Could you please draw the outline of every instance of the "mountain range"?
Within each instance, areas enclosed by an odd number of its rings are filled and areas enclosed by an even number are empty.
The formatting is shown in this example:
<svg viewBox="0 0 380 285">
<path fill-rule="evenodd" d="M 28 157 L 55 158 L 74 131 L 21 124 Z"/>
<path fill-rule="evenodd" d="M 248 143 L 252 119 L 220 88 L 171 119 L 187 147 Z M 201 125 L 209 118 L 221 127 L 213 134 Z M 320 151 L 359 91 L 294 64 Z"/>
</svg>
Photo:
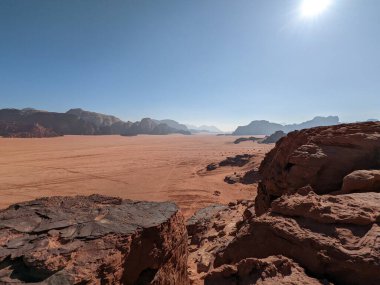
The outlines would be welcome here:
<svg viewBox="0 0 380 285">
<path fill-rule="evenodd" d="M 112 134 L 127 135 L 149 134 L 156 135 L 164 135 L 177 133 L 187 135 L 191 134 L 185 125 L 182 125 L 175 121 L 171 120 L 157 120 L 146 118 L 134 123 L 129 121 L 125 122 L 114 116 L 77 109 L 71 109 L 64 113 L 51 112 L 27 108 L 23 109 L 0 109 L 0 136 L 31 137 L 39 137 L 45 133 L 52 137 L 52 134 L 61 135 L 108 135 Z M 35 130 L 41 130 L 43 128 L 44 132 L 39 131 L 36 135 Z"/>
<path fill-rule="evenodd" d="M 286 133 L 296 130 L 298 130 L 320 126 L 324 126 L 335 125 L 339 124 L 339 117 L 335 116 L 322 117 L 318 116 L 313 118 L 314 119 L 298 124 L 291 124 L 285 125 L 274 123 L 264 120 L 256 120 L 245 126 L 239 126 L 233 133 L 233 135 L 270 135 L 278 131 L 282 131 Z"/>
</svg>

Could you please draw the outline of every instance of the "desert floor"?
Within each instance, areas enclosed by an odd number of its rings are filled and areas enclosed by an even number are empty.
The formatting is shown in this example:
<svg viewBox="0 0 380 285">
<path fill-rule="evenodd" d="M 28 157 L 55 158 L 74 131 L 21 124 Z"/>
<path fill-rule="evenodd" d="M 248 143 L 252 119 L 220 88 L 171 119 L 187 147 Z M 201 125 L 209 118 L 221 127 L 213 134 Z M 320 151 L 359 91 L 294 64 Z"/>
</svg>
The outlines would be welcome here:
<svg viewBox="0 0 380 285">
<path fill-rule="evenodd" d="M 32 139 L 14 139 L 0 138 L 0 209 L 11 204 L 44 196 L 69 195 L 87 195 L 95 193 L 117 196 L 128 199 L 158 201 L 175 201 L 187 217 L 196 210 L 212 203 L 226 203 L 233 200 L 252 198 L 256 190 L 256 185 L 228 184 L 223 181 L 224 177 L 235 172 L 243 172 L 255 165 L 259 164 L 265 154 L 274 145 L 262 145 L 251 142 L 244 142 L 236 145 L 232 143 L 236 137 L 226 136 L 202 135 L 185 136 L 179 135 L 167 136 L 139 136 L 133 137 L 111 136 L 69 136 L 54 138 Z M 222 167 L 212 172 L 204 171 L 208 163 L 222 161 L 226 156 L 248 153 L 257 155 L 251 164 L 244 167 Z"/>
</svg>

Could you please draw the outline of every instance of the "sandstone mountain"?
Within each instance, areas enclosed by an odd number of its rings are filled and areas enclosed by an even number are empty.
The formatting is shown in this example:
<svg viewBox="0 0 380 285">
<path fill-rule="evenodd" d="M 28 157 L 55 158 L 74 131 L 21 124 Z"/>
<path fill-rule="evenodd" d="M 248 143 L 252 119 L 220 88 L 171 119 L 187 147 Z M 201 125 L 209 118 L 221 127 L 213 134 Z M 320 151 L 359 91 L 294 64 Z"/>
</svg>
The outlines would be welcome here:
<svg viewBox="0 0 380 285">
<path fill-rule="evenodd" d="M 87 122 L 89 122 L 97 126 L 98 127 L 107 127 L 111 126 L 116 123 L 121 121 L 120 119 L 116 117 L 111 115 L 107 115 L 99 113 L 87 111 L 77 108 L 75 109 L 71 109 L 66 112 L 68 114 L 72 114 Z"/>
<path fill-rule="evenodd" d="M 270 135 L 278 131 L 282 131 L 286 133 L 296 130 L 298 130 L 320 126 L 324 126 L 335 125 L 339 124 L 339 118 L 336 116 L 331 116 L 327 117 L 316 117 L 309 121 L 304 122 L 299 124 L 293 124 L 285 125 L 274 123 L 268 121 L 262 120 L 252 121 L 249 125 L 245 126 L 239 126 L 233 133 L 233 135 Z"/>
<path fill-rule="evenodd" d="M 61 135 L 109 135 L 113 134 L 130 135 L 146 134 L 159 135 L 163 135 L 176 133 L 183 134 L 190 134 L 185 125 L 182 125 L 172 120 L 166 120 L 160 121 L 147 118 L 134 123 L 130 122 L 125 122 L 114 116 L 91 112 L 80 109 L 72 109 L 64 113 L 51 112 L 36 110 L 29 108 L 20 110 L 16 109 L 4 109 L 0 110 L 0 135 L 8 137 L 35 137 Z M 35 132 L 34 126 L 37 125 L 41 128 L 47 129 L 45 131 Z"/>
</svg>

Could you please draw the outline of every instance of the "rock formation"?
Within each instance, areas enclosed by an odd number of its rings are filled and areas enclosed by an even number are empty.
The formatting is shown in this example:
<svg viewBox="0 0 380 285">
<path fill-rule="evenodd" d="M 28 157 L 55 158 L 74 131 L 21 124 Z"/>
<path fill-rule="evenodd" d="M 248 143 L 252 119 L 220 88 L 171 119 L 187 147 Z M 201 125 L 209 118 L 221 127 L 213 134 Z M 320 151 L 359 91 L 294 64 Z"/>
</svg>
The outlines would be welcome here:
<svg viewBox="0 0 380 285">
<path fill-rule="evenodd" d="M 72 109 L 64 113 L 59 113 L 36 110 L 28 108 L 20 110 L 16 109 L 0 109 L 0 133 L 4 129 L 3 125 L 13 125 L 13 128 L 7 128 L 9 130 L 25 128 L 25 126 L 31 126 L 38 125 L 52 133 L 59 135 L 110 135 L 114 134 L 123 135 L 136 135 L 141 134 L 164 135 L 176 133 L 188 135 L 190 134 L 185 125 L 182 125 L 172 120 L 166 120 L 160 121 L 146 118 L 134 123 L 130 122 L 125 122 L 113 116 L 87 111 L 80 109 Z M 33 135 L 19 134 L 8 131 L 9 136 L 30 137 Z"/>
<path fill-rule="evenodd" d="M 233 135 L 270 135 L 278 131 L 282 131 L 286 133 L 293 131 L 298 130 L 320 126 L 324 126 L 335 125 L 339 124 L 339 118 L 335 116 L 331 116 L 327 117 L 316 117 L 309 121 L 298 124 L 283 125 L 263 120 L 252 121 L 249 125 L 245 126 L 239 126 L 233 133 Z"/>
<path fill-rule="evenodd" d="M 71 109 L 66 112 L 66 114 L 71 114 L 76 116 L 83 120 L 91 123 L 97 126 L 98 127 L 109 127 L 116 123 L 121 122 L 121 120 L 120 119 L 116 117 L 111 115 L 107 115 L 99 113 L 94 112 L 86 111 L 80 108 L 75 108 L 77 109 Z"/>
<path fill-rule="evenodd" d="M 219 250 L 214 260 L 214 269 L 206 278 L 206 285 L 218 280 L 221 284 L 236 284 L 236 280 L 243 282 L 262 273 L 259 259 L 281 255 L 294 261 L 306 271 L 308 276 L 336 284 L 380 284 L 380 198 L 380 190 L 378 186 L 378 169 L 380 169 L 380 123 L 360 123 L 310 129 L 292 133 L 278 142 L 276 146 L 266 157 L 260 167 L 262 178 L 254 207 L 247 208 L 244 213 L 244 218 L 234 239 Z M 241 267 L 248 259 L 253 265 L 247 275 Z"/>
<path fill-rule="evenodd" d="M 256 142 L 256 141 L 258 142 L 262 140 L 262 138 L 252 137 L 243 137 L 236 139 L 234 142 L 234 144 L 238 144 L 242 142 L 249 141 Z"/>
<path fill-rule="evenodd" d="M 206 166 L 207 171 L 211 171 L 216 169 L 219 167 L 231 166 L 234 167 L 234 166 L 241 167 L 249 163 L 251 159 L 254 155 L 248 154 L 244 154 L 240 155 L 237 155 L 233 157 L 228 157 L 218 163 L 212 163 Z"/>
<path fill-rule="evenodd" d="M 217 252 L 223 248 L 227 244 L 232 241 L 235 236 L 239 226 L 243 219 L 243 214 L 245 210 L 253 205 L 253 201 L 238 201 L 227 205 L 213 205 L 200 210 L 193 215 L 186 223 L 189 236 L 189 259 L 188 263 L 191 283 L 193 285 L 199 285 L 204 283 L 203 279 L 208 273 L 212 271 L 215 257 Z"/>
<path fill-rule="evenodd" d="M 261 143 L 268 144 L 272 143 L 276 143 L 278 141 L 283 137 L 287 135 L 282 131 L 277 131 L 271 135 L 260 141 L 258 142 Z"/>
<path fill-rule="evenodd" d="M 43 198 L 33 201 L 16 204 L 0 212 L 0 284 L 22 284 L 26 283 L 41 284 L 156 284 L 167 285 L 188 284 L 186 264 L 187 260 L 187 235 L 183 217 L 174 203 L 137 202 L 96 195 L 88 196 Z"/>
<path fill-rule="evenodd" d="M 292 132 L 278 142 L 275 148 L 267 154 L 260 167 L 260 172 L 263 178 L 259 186 L 256 202 L 256 210 L 258 214 L 265 212 L 270 205 L 270 201 L 284 194 L 293 193 L 300 188 L 310 185 L 314 192 L 318 194 L 324 194 L 340 190 L 345 176 L 356 170 L 380 169 L 380 124 L 372 122 L 365 123 L 351 124 L 315 128 Z"/>
<path fill-rule="evenodd" d="M 205 278 L 205 285 L 237 285 L 241 284 L 250 285 L 276 285 L 274 284 L 291 285 L 299 284 L 308 285 L 321 285 L 326 283 L 310 277 L 306 274 L 303 268 L 291 260 L 283 256 L 279 255 L 280 256 L 271 256 L 264 259 L 249 258 L 241 260 L 240 262 L 234 265 L 224 265 L 210 272 Z"/>
<path fill-rule="evenodd" d="M 6 137 L 19 138 L 35 138 L 52 137 L 56 137 L 60 135 L 50 129 L 48 129 L 38 124 L 24 124 L 10 123 L 0 122 L 0 136 Z"/>
</svg>

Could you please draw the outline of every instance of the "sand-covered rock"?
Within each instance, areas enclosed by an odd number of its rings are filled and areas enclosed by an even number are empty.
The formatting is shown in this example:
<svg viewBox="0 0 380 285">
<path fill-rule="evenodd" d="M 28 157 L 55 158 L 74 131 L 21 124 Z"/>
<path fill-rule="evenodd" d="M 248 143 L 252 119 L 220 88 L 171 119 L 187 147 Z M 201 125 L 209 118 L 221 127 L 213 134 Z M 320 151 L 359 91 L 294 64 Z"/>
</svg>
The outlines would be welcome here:
<svg viewBox="0 0 380 285">
<path fill-rule="evenodd" d="M 186 267 L 187 255 L 187 235 L 183 218 L 176 205 L 171 203 L 136 202 L 98 195 L 91 196 L 61 197 L 45 198 L 13 205 L 0 212 L 0 284 L 22 283 L 45 284 L 180 284 L 188 284 Z"/>
<path fill-rule="evenodd" d="M 278 142 L 273 150 L 268 153 L 259 168 L 263 178 L 258 188 L 258 194 L 256 200 L 256 214 L 261 214 L 268 210 L 271 201 L 287 193 L 294 193 L 300 188 L 310 185 L 316 194 L 325 194 L 340 190 L 343 184 L 344 177 L 356 170 L 380 169 L 380 122 L 368 122 L 367 123 L 345 124 L 327 127 L 321 127 L 292 132 Z"/>
<path fill-rule="evenodd" d="M 241 260 L 239 263 L 232 265 L 224 265 L 208 273 L 205 279 L 205 285 L 237 285 L 241 284 L 248 285 L 278 285 L 276 284 L 291 285 L 299 284 L 308 285 L 317 285 L 326 284 L 326 283 L 310 277 L 306 274 L 303 268 L 291 260 L 283 256 L 271 256 L 264 259 L 249 258 Z"/>
</svg>

